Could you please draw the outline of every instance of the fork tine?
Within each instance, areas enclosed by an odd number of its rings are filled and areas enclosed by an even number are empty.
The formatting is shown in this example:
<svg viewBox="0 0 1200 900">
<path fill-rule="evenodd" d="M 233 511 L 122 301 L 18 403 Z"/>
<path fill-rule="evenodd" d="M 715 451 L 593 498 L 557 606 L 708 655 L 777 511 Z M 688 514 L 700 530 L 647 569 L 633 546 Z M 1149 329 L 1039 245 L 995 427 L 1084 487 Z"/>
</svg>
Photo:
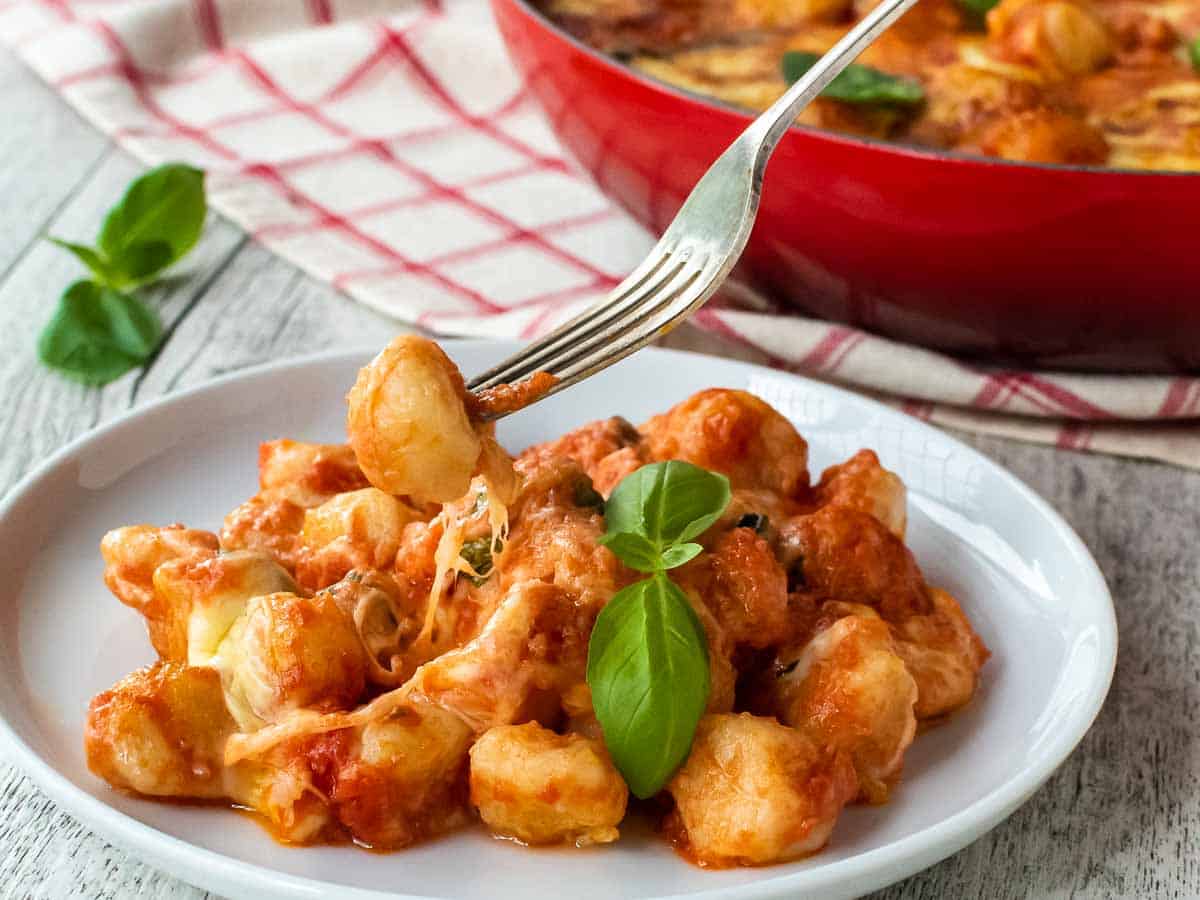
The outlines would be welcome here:
<svg viewBox="0 0 1200 900">
<path fill-rule="evenodd" d="M 519 374 L 537 371 L 528 367 L 544 357 L 550 348 L 560 346 L 566 338 L 573 339 L 581 329 L 610 320 L 632 301 L 636 302 L 642 291 L 652 284 L 668 261 L 668 255 L 652 252 L 612 292 L 525 348 L 518 354 L 477 376 L 468 383 L 468 389 L 476 390 L 500 383 L 512 383 L 519 380 Z"/>
<path fill-rule="evenodd" d="M 557 392 L 629 355 L 670 331 L 708 298 L 719 286 L 722 274 L 717 266 L 706 272 L 710 259 L 674 292 L 646 314 L 633 321 L 607 345 L 596 347 L 589 353 L 576 355 L 555 371 L 558 381 L 547 395 Z"/>
<path fill-rule="evenodd" d="M 585 339 L 566 345 L 556 354 L 542 361 L 540 368 L 561 379 L 564 373 L 571 370 L 580 362 L 600 355 L 609 356 L 615 340 L 647 323 L 662 321 L 664 310 L 670 308 L 676 299 L 688 292 L 703 275 L 708 257 L 699 260 L 689 259 L 673 270 L 674 274 L 661 282 L 656 290 L 638 308 L 630 310 L 626 315 L 612 322 L 610 327 L 597 330 Z"/>
<path fill-rule="evenodd" d="M 712 295 L 734 266 L 748 242 L 758 212 L 765 169 L 772 153 L 798 114 L 879 35 L 918 0 L 879 0 L 878 4 L 730 144 L 699 180 L 651 253 L 617 291 L 552 332 L 525 351 L 474 379 L 469 386 L 472 390 L 519 380 L 542 368 L 559 380 L 548 393 L 554 393 L 622 358 L 669 330 Z M 697 248 L 704 248 L 705 258 L 697 264 L 693 257 Z"/>
<path fill-rule="evenodd" d="M 541 369 L 549 370 L 545 362 L 566 347 L 587 339 L 616 320 L 635 311 L 650 298 L 686 264 L 686 260 L 678 259 L 669 253 L 648 259 L 612 293 L 527 348 L 517 356 L 509 359 L 472 380 L 467 386 L 474 391 L 501 383 L 513 383 Z"/>
</svg>

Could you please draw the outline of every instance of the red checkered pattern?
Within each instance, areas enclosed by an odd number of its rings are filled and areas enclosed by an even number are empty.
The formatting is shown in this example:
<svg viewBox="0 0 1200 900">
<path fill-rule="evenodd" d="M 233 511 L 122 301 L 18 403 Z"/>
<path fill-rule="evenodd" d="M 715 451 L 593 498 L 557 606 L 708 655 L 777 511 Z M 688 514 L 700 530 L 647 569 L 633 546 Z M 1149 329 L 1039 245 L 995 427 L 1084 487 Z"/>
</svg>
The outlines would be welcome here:
<svg viewBox="0 0 1200 900">
<path fill-rule="evenodd" d="M 285 258 L 374 308 L 443 334 L 531 337 L 548 330 L 611 288 L 648 250 L 652 238 L 617 211 L 565 156 L 508 61 L 483 0 L 0 0 L 0 37 L 93 122 L 145 161 L 185 160 L 208 169 L 212 205 Z M 1200 439 L 1193 424 L 1163 424 L 1200 418 L 1200 379 L 1136 378 L 983 371 L 950 358 L 828 323 L 740 309 L 740 288 L 696 316 L 698 324 L 762 361 L 888 395 L 914 416 L 1081 448 L 1150 455 L 1200 466 Z M 1130 426 L 1129 420 L 1157 420 L 1151 427 Z"/>
</svg>

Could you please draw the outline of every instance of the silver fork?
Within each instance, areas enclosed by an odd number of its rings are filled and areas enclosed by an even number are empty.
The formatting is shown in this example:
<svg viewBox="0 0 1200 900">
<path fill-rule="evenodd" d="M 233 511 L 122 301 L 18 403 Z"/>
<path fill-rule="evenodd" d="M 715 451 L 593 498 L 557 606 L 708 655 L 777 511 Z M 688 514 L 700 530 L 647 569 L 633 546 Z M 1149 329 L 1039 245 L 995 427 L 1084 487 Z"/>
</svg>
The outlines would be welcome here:
<svg viewBox="0 0 1200 900">
<path fill-rule="evenodd" d="M 644 261 L 605 298 L 507 360 L 469 381 L 472 391 L 519 382 L 538 372 L 547 372 L 557 380 L 544 397 L 564 389 L 622 359 L 673 328 L 705 302 L 720 286 L 744 250 L 757 214 L 765 167 L 774 149 L 799 112 L 892 23 L 918 0 L 882 0 L 734 141 L 701 178 L 668 228 Z"/>
</svg>

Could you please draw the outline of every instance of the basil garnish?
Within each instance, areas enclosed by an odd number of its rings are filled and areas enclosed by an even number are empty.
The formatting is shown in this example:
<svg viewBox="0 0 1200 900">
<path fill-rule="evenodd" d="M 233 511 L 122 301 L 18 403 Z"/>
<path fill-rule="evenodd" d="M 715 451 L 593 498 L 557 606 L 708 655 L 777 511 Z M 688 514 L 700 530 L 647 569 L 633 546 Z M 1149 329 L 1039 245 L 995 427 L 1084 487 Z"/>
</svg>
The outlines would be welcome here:
<svg viewBox="0 0 1200 900">
<path fill-rule="evenodd" d="M 731 496 L 728 478 L 682 461 L 670 461 L 645 466 L 630 474 L 617 485 L 608 499 L 605 511 L 607 530 L 601 541 L 602 545 L 612 542 L 617 534 L 633 534 L 642 537 L 653 550 L 660 554 L 670 547 L 690 541 L 704 532 L 718 519 L 728 504 Z"/>
<path fill-rule="evenodd" d="M 190 251 L 200 236 L 207 211 L 202 171 L 179 163 L 160 166 L 135 180 L 105 218 L 95 247 L 51 237 L 51 241 L 74 255 L 91 271 L 92 280 L 76 282 L 62 295 L 58 310 L 38 340 L 39 357 L 48 365 L 73 378 L 95 386 L 106 383 L 148 360 L 156 348 L 162 332 L 156 314 L 134 297 L 122 292 L 150 280 Z"/>
<path fill-rule="evenodd" d="M 643 799 L 657 793 L 688 755 L 696 727 L 709 699 L 710 681 L 707 641 L 704 629 L 682 590 L 670 580 L 666 572 L 694 558 L 703 549 L 694 541 L 718 519 L 731 500 L 728 478 L 680 461 L 647 465 L 623 479 L 610 495 L 605 508 L 607 531 L 600 541 L 629 566 L 651 576 L 618 592 L 599 614 L 589 641 L 587 680 L 609 752 L 633 794 Z"/>
<path fill-rule="evenodd" d="M 120 287 L 143 281 L 183 257 L 195 244 L 200 236 L 206 213 L 203 171 L 181 164 L 167 164 L 151 170 L 130 185 L 121 201 L 108 212 L 98 239 L 99 249 L 125 283 L 112 285 Z"/>
<path fill-rule="evenodd" d="M 181 164 L 167 164 L 151 170 L 131 183 L 122 199 L 108 212 L 94 248 L 54 238 L 55 243 L 71 252 L 89 268 L 100 284 L 119 290 L 144 282 L 184 256 L 197 243 L 206 214 L 203 171 Z"/>
<path fill-rule="evenodd" d="M 104 384 L 143 362 L 156 348 L 162 329 L 155 313 L 137 300 L 115 290 L 85 280 L 74 283 L 61 297 L 58 309 L 39 337 L 38 350 L 41 359 L 67 376 L 89 385 Z"/>
<path fill-rule="evenodd" d="M 910 80 L 894 76 L 864 65 L 850 64 L 826 87 L 820 96 L 848 103 L 911 106 L 919 104 L 924 100 L 924 91 L 920 84 Z M 782 61 L 783 74 L 789 84 L 798 80 L 820 59 L 821 54 L 799 51 L 791 51 L 784 54 Z"/>
<path fill-rule="evenodd" d="M 641 799 L 655 795 L 687 757 L 697 724 L 704 711 L 710 687 L 705 631 L 682 591 L 661 572 L 618 592 L 603 610 L 594 627 L 590 643 L 587 675 L 594 708 L 602 727 L 606 746 L 632 792 Z"/>
<path fill-rule="evenodd" d="M 1189 58 L 1192 66 L 1196 72 L 1200 73 L 1200 35 L 1189 44 L 1188 51 Z"/>
</svg>

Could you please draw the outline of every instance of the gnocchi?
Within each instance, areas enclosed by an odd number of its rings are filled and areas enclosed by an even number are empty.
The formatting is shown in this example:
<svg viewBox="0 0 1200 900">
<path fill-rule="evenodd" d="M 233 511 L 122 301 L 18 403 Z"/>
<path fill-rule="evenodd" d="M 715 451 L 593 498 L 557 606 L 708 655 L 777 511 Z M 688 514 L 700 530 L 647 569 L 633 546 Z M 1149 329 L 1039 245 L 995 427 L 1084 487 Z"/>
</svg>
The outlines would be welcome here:
<svg viewBox="0 0 1200 900">
<path fill-rule="evenodd" d="M 473 398 L 447 355 L 423 338 L 401 337 L 364 368 L 348 398 L 348 445 L 271 440 L 260 447 L 258 492 L 226 517 L 220 535 L 176 525 L 117 528 L 101 541 L 105 585 L 144 618 L 158 661 L 96 695 L 88 711 L 84 746 L 90 770 L 115 788 L 149 797 L 223 800 L 255 811 L 279 839 L 300 845 L 341 839 L 392 851 L 480 822 L 491 834 L 528 844 L 603 848 L 619 841 L 630 815 L 653 816 L 681 854 L 701 866 L 765 865 L 808 856 L 835 839 L 838 816 L 848 803 L 889 801 L 920 723 L 931 726 L 975 696 L 988 651 L 954 596 L 928 583 L 906 544 L 906 487 L 871 451 L 862 451 L 810 481 L 806 442 L 787 419 L 750 392 L 708 389 L 638 426 L 616 417 L 589 424 L 510 458 L 480 419 L 491 404 L 518 403 L 553 385 L 544 380 Z M 603 702 L 594 706 L 588 654 L 594 626 L 613 597 L 645 576 L 625 565 L 606 542 L 616 483 L 645 465 L 683 459 L 726 475 L 732 499 L 669 575 L 700 629 L 691 635 L 707 656 L 707 693 L 694 734 L 642 796 L 664 786 L 651 804 L 629 804 L 627 757 L 617 751 Z M 823 17 L 841 10 L 819 4 L 771 14 Z"/>
<path fill-rule="evenodd" d="M 521 725 L 498 725 L 481 734 L 470 750 L 470 798 L 487 828 L 497 835 L 511 837 L 528 844 L 570 843 L 579 846 L 614 842 L 619 836 L 618 826 L 625 814 L 628 790 L 601 743 L 578 734 L 558 734 L 532 721 Z"/>
</svg>

